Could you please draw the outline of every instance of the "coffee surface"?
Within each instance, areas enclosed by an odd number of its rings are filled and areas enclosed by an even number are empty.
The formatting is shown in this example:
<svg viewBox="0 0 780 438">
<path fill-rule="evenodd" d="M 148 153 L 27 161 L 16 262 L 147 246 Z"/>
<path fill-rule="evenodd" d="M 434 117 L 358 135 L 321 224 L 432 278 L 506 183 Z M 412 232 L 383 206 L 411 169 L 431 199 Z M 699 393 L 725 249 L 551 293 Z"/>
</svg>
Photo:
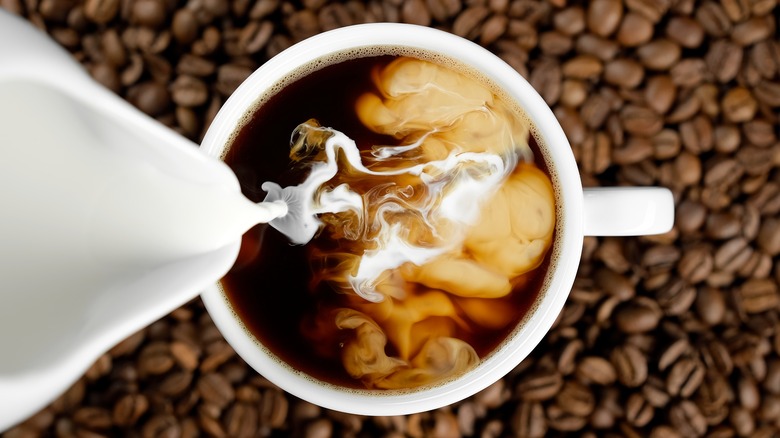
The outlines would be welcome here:
<svg viewBox="0 0 780 438">
<path fill-rule="evenodd" d="M 296 81 L 262 104 L 238 135 L 225 160 L 236 171 L 248 196 L 269 192 L 265 200 L 285 199 L 300 206 L 307 226 L 303 231 L 299 220 L 273 225 L 290 239 L 279 238 L 276 231 L 259 227 L 244 238 L 244 247 L 254 247 L 255 253 L 239 260 L 238 267 L 223 280 L 227 294 L 251 332 L 283 360 L 321 380 L 348 386 L 399 389 L 431 384 L 467 372 L 511 333 L 538 293 L 546 269 L 539 269 L 551 244 L 555 222 L 554 192 L 548 175 L 535 165 L 529 126 L 517 111 L 482 82 L 442 65 L 409 57 L 371 56 L 333 64 Z M 267 139 L 269 132 L 281 133 L 271 144 Z M 290 147 L 287 156 L 276 144 Z"/>
</svg>

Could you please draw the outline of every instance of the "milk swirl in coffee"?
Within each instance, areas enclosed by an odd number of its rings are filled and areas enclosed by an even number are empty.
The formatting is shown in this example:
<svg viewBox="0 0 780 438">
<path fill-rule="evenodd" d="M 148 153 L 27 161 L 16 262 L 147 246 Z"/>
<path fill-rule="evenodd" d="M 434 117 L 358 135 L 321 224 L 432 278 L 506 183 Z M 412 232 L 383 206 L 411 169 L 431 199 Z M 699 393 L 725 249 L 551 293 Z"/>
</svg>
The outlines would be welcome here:
<svg viewBox="0 0 780 438">
<path fill-rule="evenodd" d="M 266 201 L 282 199 L 297 206 L 289 210 L 302 213 L 271 224 L 297 247 L 279 245 L 279 235 L 262 227 L 246 235 L 237 266 L 223 281 L 226 292 L 250 330 L 279 357 L 323 381 L 355 387 L 402 389 L 432 384 L 470 370 L 506 336 L 538 293 L 554 231 L 556 216 L 553 187 L 531 146 L 530 126 L 513 105 L 480 80 L 443 64 L 409 56 L 382 55 L 343 60 L 300 78 L 263 103 L 235 140 L 225 161 L 235 169 L 245 192 L 267 193 Z M 290 171 L 280 173 L 265 162 L 252 169 L 255 133 L 283 129 L 298 117 L 297 125 L 288 130 Z M 270 290 L 250 290 L 251 279 L 271 275 L 282 267 L 292 272 L 307 271 L 305 281 L 279 279 Z M 276 294 L 293 294 L 301 299 L 281 299 Z M 271 314 L 290 312 L 283 320 Z M 318 360 L 317 366 L 305 365 L 309 360 Z"/>
</svg>

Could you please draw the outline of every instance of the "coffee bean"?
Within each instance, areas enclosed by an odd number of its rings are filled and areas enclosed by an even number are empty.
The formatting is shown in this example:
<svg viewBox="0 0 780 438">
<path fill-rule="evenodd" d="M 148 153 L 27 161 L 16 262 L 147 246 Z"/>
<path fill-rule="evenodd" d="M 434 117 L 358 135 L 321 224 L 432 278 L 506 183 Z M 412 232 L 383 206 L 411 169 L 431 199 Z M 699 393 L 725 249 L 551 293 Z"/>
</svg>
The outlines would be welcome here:
<svg viewBox="0 0 780 438">
<path fill-rule="evenodd" d="M 613 150 L 612 155 L 612 160 L 618 165 L 637 163 L 649 158 L 655 154 L 654 146 L 652 140 L 642 137 L 630 137 L 623 148 Z"/>
<path fill-rule="evenodd" d="M 120 4 L 120 0 L 86 0 L 84 4 L 84 13 L 87 19 L 99 24 L 106 24 L 115 18 L 119 10 Z"/>
<path fill-rule="evenodd" d="M 142 111 L 154 117 L 159 115 L 166 111 L 170 105 L 171 97 L 166 87 L 159 82 L 155 81 L 148 81 L 135 85 L 128 89 L 127 95 L 128 100 Z"/>
<path fill-rule="evenodd" d="M 478 405 L 483 406 L 489 409 L 499 408 L 510 396 L 510 391 L 506 388 L 506 384 L 502 379 L 497 381 L 475 395 L 474 400 Z"/>
<path fill-rule="evenodd" d="M 181 371 L 168 374 L 159 384 L 158 389 L 160 393 L 170 397 L 179 396 L 185 392 L 190 386 L 193 380 L 193 374 L 188 371 Z"/>
<path fill-rule="evenodd" d="M 721 104 L 724 115 L 730 122 L 743 122 L 752 118 L 755 114 L 757 110 L 757 102 L 749 90 L 743 87 L 737 87 L 727 91 L 723 98 Z"/>
<path fill-rule="evenodd" d="M 690 249 L 684 252 L 677 266 L 678 271 L 681 277 L 691 284 L 701 283 L 709 276 L 712 271 L 714 263 L 712 253 L 708 247 L 698 246 Z"/>
<path fill-rule="evenodd" d="M 231 95 L 235 89 L 254 71 L 251 67 L 235 64 L 225 64 L 220 66 L 217 72 L 217 77 L 216 88 L 223 96 L 227 97 Z"/>
<path fill-rule="evenodd" d="M 676 86 L 681 87 L 690 88 L 700 86 L 708 78 L 709 74 L 706 64 L 703 59 L 695 58 L 686 58 L 681 60 L 671 67 L 669 73 L 672 81 Z M 714 108 L 719 112 L 717 104 Z M 676 120 L 684 120 L 684 118 L 679 118 Z M 697 102 L 702 106 L 702 102 Z"/>
<path fill-rule="evenodd" d="M 703 322 L 709 325 L 715 325 L 721 323 L 724 317 L 726 310 L 726 303 L 722 293 L 714 288 L 703 288 L 699 290 L 695 304 L 697 313 Z"/>
<path fill-rule="evenodd" d="M 670 2 L 666 0 L 627 0 L 626 4 L 630 10 L 634 11 L 646 17 L 653 23 L 657 23 L 668 10 L 670 6 Z"/>
<path fill-rule="evenodd" d="M 579 161 L 583 170 L 587 174 L 599 174 L 605 171 L 611 165 L 611 146 L 609 138 L 606 134 L 600 132 L 593 135 L 588 134 L 580 146 L 581 148 Z M 587 107 L 583 106 L 582 111 L 592 121 L 589 123 L 594 123 L 593 120 L 599 116 L 593 113 L 599 109 L 595 109 L 590 113 L 591 106 Z"/>
<path fill-rule="evenodd" d="M 779 67 L 773 58 L 773 48 L 771 42 L 767 41 L 760 41 L 751 48 L 748 56 L 751 64 L 759 73 L 763 77 L 769 79 L 774 77 Z"/>
<path fill-rule="evenodd" d="M 703 364 L 698 359 L 682 358 L 672 366 L 667 377 L 666 385 L 668 393 L 672 396 L 681 396 L 688 399 L 700 386 L 704 378 L 705 370 Z"/>
<path fill-rule="evenodd" d="M 618 380 L 624 385 L 628 387 L 639 387 L 647 378 L 648 373 L 646 357 L 634 346 L 627 344 L 628 345 L 619 346 L 612 350 L 610 358 L 616 372 Z"/>
<path fill-rule="evenodd" d="M 725 189 L 733 185 L 740 179 L 744 172 L 744 170 L 738 161 L 729 158 L 712 162 L 709 168 L 704 175 L 703 181 L 705 185 L 718 188 Z"/>
<path fill-rule="evenodd" d="M 622 124 L 626 131 L 632 134 L 643 136 L 651 136 L 659 132 L 663 127 L 663 121 L 659 115 L 649 108 L 637 105 L 626 105 L 620 112 Z"/>
<path fill-rule="evenodd" d="M 120 426 L 133 426 L 138 420 L 149 409 L 149 403 L 146 397 L 142 394 L 127 394 L 121 398 L 115 403 L 112 414 L 112 419 L 114 423 Z"/>
<path fill-rule="evenodd" d="M 763 251 L 772 256 L 780 255 L 780 220 L 776 217 L 766 217 L 761 223 L 757 238 L 758 245 Z"/>
<path fill-rule="evenodd" d="M 119 75 L 114 67 L 106 63 L 98 63 L 87 67 L 90 74 L 98 83 L 115 92 L 119 92 L 122 86 Z"/>
<path fill-rule="evenodd" d="M 647 68 L 653 70 L 667 70 L 673 66 L 680 58 L 681 54 L 681 47 L 672 41 L 667 39 L 658 39 L 642 46 L 637 49 L 637 54 L 641 63 Z"/>
<path fill-rule="evenodd" d="M 767 18 L 761 17 L 755 17 L 737 24 L 735 26 L 731 35 L 732 40 L 740 46 L 748 46 L 754 43 L 764 40 L 772 34 L 773 30 L 773 25 L 774 21 L 770 22 Z"/>
<path fill-rule="evenodd" d="M 453 23 L 452 28 L 453 33 L 460 36 L 467 37 L 473 37 L 475 32 L 477 31 L 490 12 L 486 7 L 477 5 L 467 8 L 459 14 Z"/>
<path fill-rule="evenodd" d="M 734 272 L 740 268 L 750 257 L 753 251 L 748 242 L 743 237 L 736 237 L 722 244 L 716 251 L 714 257 L 714 264 L 717 269 L 727 272 Z"/>
<path fill-rule="evenodd" d="M 539 36 L 539 48 L 545 53 L 552 56 L 560 56 L 565 54 L 571 50 L 574 44 L 572 38 L 558 31 L 543 32 Z M 565 91 L 562 95 L 566 95 Z"/>
<path fill-rule="evenodd" d="M 105 408 L 97 407 L 83 406 L 76 410 L 73 415 L 73 420 L 77 425 L 81 425 L 88 429 L 95 430 L 107 429 L 111 427 L 112 423 L 111 415 Z"/>
<path fill-rule="evenodd" d="M 584 30 L 586 25 L 585 12 L 581 6 L 577 5 L 572 5 L 553 15 L 553 25 L 555 29 L 565 35 L 572 36 L 579 34 Z"/>
<path fill-rule="evenodd" d="M 166 10 L 164 5 L 161 0 L 134 0 L 132 8 L 132 19 L 134 23 L 154 28 L 158 27 L 166 21 Z"/>
<path fill-rule="evenodd" d="M 699 22 L 708 34 L 715 37 L 722 37 L 728 34 L 732 29 L 731 21 L 721 6 L 714 2 L 708 1 L 710 2 L 705 2 L 697 8 L 695 14 L 697 22 Z"/>
<path fill-rule="evenodd" d="M 752 414 L 747 409 L 738 406 L 732 409 L 729 416 L 730 421 L 739 436 L 754 436 L 753 434 L 755 430 L 755 423 Z"/>
<path fill-rule="evenodd" d="M 728 350 L 722 342 L 716 339 L 708 339 L 700 344 L 698 347 L 700 356 L 707 367 L 716 371 L 724 375 L 730 375 L 733 369 L 733 362 Z"/>
<path fill-rule="evenodd" d="M 183 8 L 176 11 L 173 16 L 171 28 L 174 38 L 182 44 L 189 44 L 196 40 L 198 35 L 198 23 L 194 13 L 189 8 Z"/>
<path fill-rule="evenodd" d="M 628 12 L 623 18 L 616 36 L 618 42 L 625 47 L 635 47 L 647 43 L 652 38 L 653 32 L 653 23 L 643 15 L 635 12 Z"/>
<path fill-rule="evenodd" d="M 594 56 L 603 61 L 606 61 L 614 58 L 620 49 L 618 44 L 611 40 L 588 33 L 580 35 L 575 42 L 575 49 L 580 53 Z"/>
<path fill-rule="evenodd" d="M 592 392 L 588 387 L 572 380 L 565 382 L 561 390 L 557 395 L 555 400 L 563 411 L 576 416 L 583 417 L 590 415 L 595 406 L 594 396 Z"/>
<path fill-rule="evenodd" d="M 771 394 L 776 395 L 780 395 L 780 363 L 777 359 L 773 359 L 769 361 L 766 375 L 761 385 L 764 390 Z"/>
<path fill-rule="evenodd" d="M 585 417 L 581 417 L 565 412 L 559 405 L 553 404 L 547 407 L 546 411 L 546 415 L 548 419 L 548 427 L 557 431 L 564 432 L 573 432 L 581 429 L 587 424 L 587 420 Z"/>
<path fill-rule="evenodd" d="M 184 54 L 179 60 L 176 66 L 176 73 L 183 75 L 188 75 L 200 77 L 204 77 L 213 74 L 216 70 L 216 64 L 208 59 L 190 54 Z"/>
<path fill-rule="evenodd" d="M 669 414 L 669 419 L 673 426 L 684 436 L 701 436 L 707 431 L 707 424 L 705 419 L 698 407 L 692 402 L 688 400 L 682 400 L 671 407 Z"/>
<path fill-rule="evenodd" d="M 774 126 L 766 120 L 762 119 L 754 119 L 743 124 L 742 132 L 748 140 L 751 143 L 762 148 L 770 148 L 777 140 L 774 130 Z"/>
<path fill-rule="evenodd" d="M 763 215 L 775 214 L 780 211 L 780 185 L 772 182 L 768 182 L 762 186 L 759 190 L 751 196 L 748 202 L 752 204 Z"/>
<path fill-rule="evenodd" d="M 649 438 L 681 438 L 681 435 L 672 427 L 665 425 L 661 425 L 653 428 L 650 433 Z"/>
<path fill-rule="evenodd" d="M 650 331 L 656 328 L 662 315 L 662 311 L 656 302 L 645 297 L 638 297 L 618 307 L 614 314 L 614 320 L 618 328 L 625 333 L 641 333 Z"/>
<path fill-rule="evenodd" d="M 586 129 L 579 114 L 576 110 L 560 106 L 556 106 L 554 110 L 555 115 L 570 142 L 575 145 L 581 144 L 584 141 L 586 133 Z"/>
<path fill-rule="evenodd" d="M 736 77 L 743 59 L 743 51 L 735 44 L 725 39 L 718 41 L 711 45 L 705 57 L 706 64 L 710 72 L 721 82 L 727 82 Z"/>
<path fill-rule="evenodd" d="M 632 393 L 627 400 L 626 411 L 626 418 L 633 426 L 642 427 L 648 424 L 652 420 L 654 413 L 654 409 L 640 393 Z"/>
<path fill-rule="evenodd" d="M 677 179 L 674 183 L 681 186 L 689 186 L 697 184 L 701 181 L 702 173 L 701 163 L 696 155 L 689 152 L 683 152 L 673 161 L 673 166 Z"/>
<path fill-rule="evenodd" d="M 207 101 L 208 97 L 208 90 L 205 84 L 200 80 L 192 76 L 184 75 L 179 75 L 170 87 L 172 99 L 176 104 L 186 107 L 193 107 L 201 105 Z"/>
<path fill-rule="evenodd" d="M 617 273 L 625 273 L 631 266 L 629 261 L 627 260 L 623 245 L 616 239 L 611 239 L 607 238 L 602 241 L 601 245 L 597 250 L 596 254 L 599 260 L 603 262 L 608 268 Z"/>
<path fill-rule="evenodd" d="M 658 368 L 660 371 L 664 371 L 672 365 L 679 359 L 690 351 L 691 348 L 687 338 L 681 337 L 669 345 L 660 356 L 658 363 Z"/>
<path fill-rule="evenodd" d="M 212 373 L 208 373 L 200 376 L 197 381 L 197 388 L 203 399 L 223 409 L 228 404 L 233 401 L 235 397 L 235 393 L 231 385 L 221 374 Z"/>
<path fill-rule="evenodd" d="M 741 139 L 739 131 L 734 125 L 720 125 L 715 128 L 714 136 L 715 138 L 715 149 L 720 152 L 725 153 L 729 153 L 735 151 L 737 148 Z"/>
<path fill-rule="evenodd" d="M 192 43 L 192 53 L 199 56 L 211 55 L 213 53 L 217 50 L 222 40 L 222 36 L 219 30 L 213 26 L 208 26 L 202 31 L 200 40 L 198 39 Z"/>
<path fill-rule="evenodd" d="M 156 375 L 163 374 L 170 370 L 174 364 L 173 358 L 171 357 L 168 344 L 160 341 L 156 341 L 148 344 L 141 349 L 138 360 L 138 364 L 139 372 L 143 375 Z"/>
<path fill-rule="evenodd" d="M 527 21 L 512 20 L 508 23 L 506 33 L 508 37 L 514 38 L 515 42 L 520 49 L 527 52 L 535 48 L 538 42 L 538 36 L 536 28 Z M 479 27 L 475 32 L 476 33 L 479 31 Z"/>
<path fill-rule="evenodd" d="M 715 212 L 707 220 L 705 233 L 712 239 L 717 240 L 722 240 L 734 237 L 741 233 L 742 229 L 742 225 L 739 218 L 731 212 Z"/>
<path fill-rule="evenodd" d="M 561 70 L 560 65 L 556 62 L 541 61 L 531 72 L 529 81 L 534 88 L 538 91 L 548 104 L 552 105 L 559 99 L 561 92 Z"/>
<path fill-rule="evenodd" d="M 701 228 L 705 221 L 707 212 L 703 205 L 699 203 L 687 200 L 680 203 L 676 210 L 675 224 L 683 233 L 690 234 Z"/>
<path fill-rule="evenodd" d="M 718 115 L 720 111 L 718 99 L 720 91 L 716 85 L 709 83 L 697 85 L 694 91 L 694 94 L 701 104 L 701 116 L 706 116 L 712 118 Z M 705 68 L 701 68 L 702 72 L 706 70 Z M 702 73 L 702 81 L 704 77 Z"/>
<path fill-rule="evenodd" d="M 256 434 L 259 425 L 258 410 L 249 404 L 239 402 L 230 407 L 226 412 L 225 425 L 225 429 L 227 436 L 236 437 L 250 437 Z"/>
<path fill-rule="evenodd" d="M 676 97 L 676 87 L 670 76 L 664 75 L 657 75 L 649 78 L 646 86 L 644 90 L 644 96 L 648 106 L 660 114 L 666 113 L 672 106 Z"/>
<path fill-rule="evenodd" d="M 698 22 L 688 17 L 679 16 L 675 16 L 669 20 L 666 26 L 666 35 L 671 39 L 686 48 L 696 48 L 700 46 L 704 38 L 704 29 Z"/>
<path fill-rule="evenodd" d="M 660 287 L 656 293 L 656 299 L 666 315 L 680 315 L 686 312 L 696 299 L 696 290 L 681 279 L 673 279 Z"/>
<path fill-rule="evenodd" d="M 544 410 L 541 404 L 537 402 L 521 402 L 515 410 L 511 418 L 510 423 L 511 428 L 517 436 L 541 438 L 545 436 L 547 431 L 547 424 L 545 418 Z"/>
<path fill-rule="evenodd" d="M 619 1 L 611 0 L 596 0 L 589 3 L 587 14 L 587 26 L 590 31 L 599 36 L 606 37 L 613 33 L 619 25 L 623 14 L 623 6 Z"/>
<path fill-rule="evenodd" d="M 141 435 L 143 438 L 172 437 L 181 436 L 181 428 L 174 416 L 167 414 L 157 414 L 146 421 L 141 430 Z"/>
<path fill-rule="evenodd" d="M 604 78 L 606 82 L 616 85 L 628 88 L 633 88 L 639 85 L 642 81 L 644 77 L 644 71 L 642 67 L 638 62 L 628 59 L 623 58 L 610 61 L 605 65 L 604 72 Z"/>
<path fill-rule="evenodd" d="M 602 324 L 606 323 L 610 319 L 615 308 L 619 305 L 621 301 L 618 297 L 612 296 L 602 302 L 597 311 L 596 316 L 596 321 L 598 324 Z"/>
<path fill-rule="evenodd" d="M 599 76 L 603 70 L 603 65 L 597 57 L 589 55 L 580 55 L 564 63 L 562 67 L 562 72 L 565 77 L 579 79 L 592 79 Z"/>
<path fill-rule="evenodd" d="M 777 307 L 780 302 L 777 285 L 775 282 L 769 279 L 750 279 L 743 284 L 738 290 L 738 296 L 742 308 L 749 313 L 760 313 Z"/>
<path fill-rule="evenodd" d="M 576 374 L 579 379 L 585 383 L 594 383 L 600 385 L 607 386 L 613 384 L 617 378 L 615 369 L 609 361 L 601 357 L 595 356 L 589 356 L 582 359 L 577 366 Z"/>
<path fill-rule="evenodd" d="M 574 372 L 577 362 L 577 357 L 584 347 L 583 341 L 576 339 L 566 344 L 558 359 L 558 368 L 563 375 L 568 375 Z"/>
<path fill-rule="evenodd" d="M 666 117 L 666 123 L 680 123 L 688 121 L 701 111 L 701 101 L 693 95 L 686 95 L 679 98 L 677 104 Z M 692 152 L 702 152 L 696 150 Z M 675 79 L 673 75 L 673 80 Z"/>
<path fill-rule="evenodd" d="M 490 45 L 501 37 L 506 32 L 508 25 L 508 16 L 497 14 L 490 17 L 483 23 L 479 39 L 479 43 L 484 46 Z"/>
<path fill-rule="evenodd" d="M 737 394 L 740 405 L 750 411 L 754 411 L 759 408 L 760 402 L 760 391 L 756 382 L 752 377 L 743 375 L 739 379 L 737 386 Z"/>
<path fill-rule="evenodd" d="M 273 24 L 268 21 L 259 22 L 253 21 L 241 30 L 238 42 L 239 49 L 242 53 L 253 54 L 262 50 L 270 39 L 273 31 Z"/>
<path fill-rule="evenodd" d="M 531 401 L 539 401 L 548 400 L 554 397 L 560 390 L 563 384 L 562 376 L 556 371 L 540 371 L 529 375 L 520 381 L 514 391 L 524 400 Z"/>
<path fill-rule="evenodd" d="M 646 250 L 642 257 L 642 265 L 652 270 L 664 270 L 672 267 L 680 258 L 681 254 L 679 249 L 670 245 L 656 245 Z"/>
</svg>

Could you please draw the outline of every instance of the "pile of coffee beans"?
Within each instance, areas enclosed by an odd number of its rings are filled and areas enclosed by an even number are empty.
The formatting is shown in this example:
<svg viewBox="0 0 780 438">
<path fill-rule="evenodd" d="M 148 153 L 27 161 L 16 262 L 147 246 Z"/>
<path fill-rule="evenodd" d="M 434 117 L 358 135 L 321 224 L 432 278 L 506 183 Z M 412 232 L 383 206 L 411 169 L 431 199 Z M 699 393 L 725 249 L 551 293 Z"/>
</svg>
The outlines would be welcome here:
<svg viewBox="0 0 780 438">
<path fill-rule="evenodd" d="M 325 410 L 284 393 L 248 367 L 223 339 L 197 299 L 115 346 L 58 400 L 2 437 L 250 437 L 259 436 L 344 437 L 573 436 L 598 437 L 771 437 L 780 435 L 780 51 L 777 0 L 382 0 L 356 1 L 292 0 L 0 0 L 0 6 L 26 18 L 70 51 L 96 79 L 150 115 L 197 142 L 223 102 L 254 69 L 291 44 L 322 31 L 360 22 L 401 21 L 442 28 L 486 46 L 525 76 L 551 106 L 569 138 L 586 185 L 666 186 L 675 193 L 677 212 L 675 229 L 665 235 L 637 238 L 587 238 L 576 284 L 555 326 L 530 357 L 502 380 L 467 400 L 439 410 L 401 417 L 361 417 Z"/>
</svg>

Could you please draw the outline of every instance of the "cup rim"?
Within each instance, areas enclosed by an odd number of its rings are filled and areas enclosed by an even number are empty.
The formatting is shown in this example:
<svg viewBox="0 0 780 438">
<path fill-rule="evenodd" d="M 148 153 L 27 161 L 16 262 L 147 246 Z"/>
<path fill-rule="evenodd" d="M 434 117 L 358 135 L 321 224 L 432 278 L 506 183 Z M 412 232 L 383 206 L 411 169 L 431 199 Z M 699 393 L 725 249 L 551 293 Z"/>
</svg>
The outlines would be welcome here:
<svg viewBox="0 0 780 438">
<path fill-rule="evenodd" d="M 493 53 L 471 41 L 437 29 L 410 24 L 388 23 L 372 23 L 348 26 L 319 34 L 297 43 L 266 62 L 246 79 L 228 99 L 215 117 L 202 142 L 201 149 L 208 155 L 221 158 L 231 137 L 240 126 L 244 117 L 261 95 L 292 72 L 328 54 L 370 46 L 400 46 L 438 53 L 472 67 L 493 81 L 522 107 L 545 143 L 546 160 L 554 162 L 553 176 L 560 211 L 553 251 L 558 251 L 556 264 L 549 269 L 547 286 L 536 300 L 535 309 L 528 312 L 521 327 L 515 330 L 499 348 L 481 361 L 477 367 L 450 381 L 438 385 L 410 391 L 390 391 L 353 390 L 323 383 L 284 364 L 257 340 L 242 323 L 219 285 L 215 283 L 202 293 L 203 302 L 219 330 L 236 351 L 248 364 L 273 383 L 295 396 L 326 408 L 359 415 L 402 415 L 431 410 L 457 402 L 478 392 L 500 379 L 527 357 L 553 325 L 570 292 L 579 264 L 583 240 L 583 196 L 579 172 L 566 136 L 549 107 L 541 97 L 521 75 Z"/>
</svg>

